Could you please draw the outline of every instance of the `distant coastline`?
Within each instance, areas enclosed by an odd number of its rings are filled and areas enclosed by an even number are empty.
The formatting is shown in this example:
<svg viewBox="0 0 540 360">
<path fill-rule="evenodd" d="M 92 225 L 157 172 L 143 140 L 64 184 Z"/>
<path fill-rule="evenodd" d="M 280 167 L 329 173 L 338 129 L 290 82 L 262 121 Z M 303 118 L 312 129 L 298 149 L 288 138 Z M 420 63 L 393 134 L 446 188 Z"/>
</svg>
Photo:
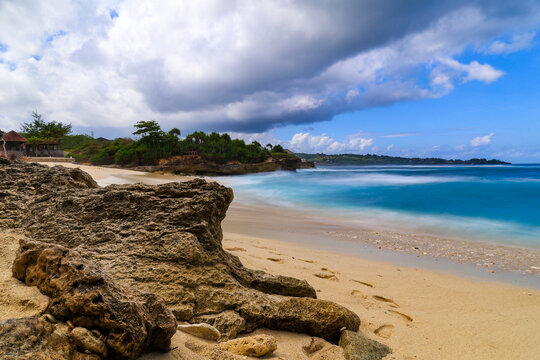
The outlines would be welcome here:
<svg viewBox="0 0 540 360">
<path fill-rule="evenodd" d="M 416 158 L 396 157 L 384 155 L 367 154 L 363 155 L 355 154 L 345 154 L 329 155 L 321 153 L 314 154 L 300 153 L 296 153 L 297 156 L 307 161 L 311 161 L 316 164 L 327 165 L 510 165 L 511 163 L 495 159 L 475 158 L 467 160 L 434 158 Z"/>
</svg>

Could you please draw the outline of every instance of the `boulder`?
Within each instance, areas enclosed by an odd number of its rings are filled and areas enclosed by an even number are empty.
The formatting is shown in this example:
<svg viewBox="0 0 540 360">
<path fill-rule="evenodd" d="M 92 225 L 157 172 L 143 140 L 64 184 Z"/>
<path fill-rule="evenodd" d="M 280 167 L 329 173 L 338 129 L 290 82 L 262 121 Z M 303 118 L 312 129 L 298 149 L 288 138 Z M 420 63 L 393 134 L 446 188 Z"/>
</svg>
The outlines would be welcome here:
<svg viewBox="0 0 540 360">
<path fill-rule="evenodd" d="M 343 353 L 346 360 L 380 360 L 393 351 L 389 347 L 374 340 L 368 338 L 360 333 L 346 330 L 343 331 L 339 341 L 339 346 L 343 348 Z"/>
<path fill-rule="evenodd" d="M 22 240 L 12 268 L 13 276 L 31 286 L 35 286 L 44 294 L 51 298 L 48 307 L 45 311 L 60 321 L 69 322 L 77 326 L 71 334 L 74 341 L 80 348 L 104 356 L 107 352 L 117 358 L 135 359 L 144 352 L 169 350 L 171 338 L 176 331 L 177 323 L 171 311 L 167 309 L 163 301 L 154 294 L 144 293 L 121 286 L 90 261 L 84 259 L 76 252 L 61 246 Z M 101 340 L 87 330 L 81 328 L 90 328 L 103 335 Z"/>
<path fill-rule="evenodd" d="M 269 335 L 254 335 L 256 336 L 251 336 L 234 339 L 220 344 L 221 347 L 232 353 L 239 355 L 259 357 L 269 354 L 272 354 L 277 348 L 277 342 L 275 338 Z"/>
<path fill-rule="evenodd" d="M 76 250 L 84 258 L 92 261 L 119 283 L 146 293 L 153 293 L 161 297 L 179 320 L 193 322 L 207 322 L 215 327 L 227 338 L 262 327 L 273 329 L 303 332 L 330 340 L 338 340 L 342 326 L 356 332 L 360 323 L 358 316 L 345 308 L 331 302 L 316 300 L 316 292 L 306 281 L 245 268 L 238 258 L 223 249 L 221 223 L 233 198 L 232 190 L 213 182 L 198 179 L 181 183 L 170 183 L 156 186 L 142 185 L 116 185 L 100 188 L 83 172 L 57 167 L 50 168 L 34 164 L 9 163 L 0 164 L 0 176 L 4 176 L 0 186 L 0 202 L 0 212 L 8 209 L 10 222 L 0 222 L 6 226 L 23 230 L 28 237 Z"/>
<path fill-rule="evenodd" d="M 205 323 L 199 323 L 201 324 L 196 324 L 178 325 L 178 329 L 191 335 L 208 340 L 216 341 L 220 338 L 221 334 L 216 328 L 209 324 Z"/>
</svg>

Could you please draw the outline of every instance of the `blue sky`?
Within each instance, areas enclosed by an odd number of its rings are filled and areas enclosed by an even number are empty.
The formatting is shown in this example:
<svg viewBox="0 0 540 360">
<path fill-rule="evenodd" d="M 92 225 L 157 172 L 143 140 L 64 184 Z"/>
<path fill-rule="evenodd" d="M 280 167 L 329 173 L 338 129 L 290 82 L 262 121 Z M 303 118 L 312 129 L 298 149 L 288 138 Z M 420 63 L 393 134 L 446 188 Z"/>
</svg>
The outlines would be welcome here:
<svg viewBox="0 0 540 360">
<path fill-rule="evenodd" d="M 485 157 L 496 157 L 518 162 L 540 162 L 540 51 L 539 42 L 536 38 L 530 49 L 501 56 L 473 56 L 479 61 L 488 63 L 505 72 L 503 76 L 493 83 L 488 84 L 473 82 L 458 85 L 452 93 L 439 98 L 416 101 L 409 101 L 337 115 L 332 120 L 307 125 L 289 126 L 276 129 L 272 132 L 277 138 L 285 140 L 300 132 L 309 132 L 315 135 L 325 134 L 336 139 L 342 139 L 354 133 L 359 133 L 375 139 L 376 153 L 406 156 L 438 156 L 448 158 L 480 156 Z M 492 134 L 491 143 L 476 147 L 469 146 L 473 138 Z M 471 55 L 466 53 L 458 58 L 463 61 L 470 61 Z M 467 149 L 460 150 L 464 144 Z"/>
<path fill-rule="evenodd" d="M 18 129 L 21 123 L 29 120 L 33 109 L 42 113 L 46 119 L 72 123 L 75 131 L 106 137 L 129 136 L 136 121 L 155 119 L 166 129 L 178 126 L 185 134 L 195 130 L 227 132 L 250 141 L 280 143 L 294 151 L 336 153 L 372 153 L 405 156 L 435 156 L 447 158 L 494 157 L 514 162 L 540 162 L 540 35 L 540 1 L 454 0 L 397 2 L 392 0 L 342 0 L 337 2 L 264 0 L 256 3 L 240 0 L 233 3 L 207 0 L 184 2 L 130 0 L 98 0 L 91 2 L 57 0 L 29 2 L 5 0 L 0 3 L 0 130 Z"/>
</svg>

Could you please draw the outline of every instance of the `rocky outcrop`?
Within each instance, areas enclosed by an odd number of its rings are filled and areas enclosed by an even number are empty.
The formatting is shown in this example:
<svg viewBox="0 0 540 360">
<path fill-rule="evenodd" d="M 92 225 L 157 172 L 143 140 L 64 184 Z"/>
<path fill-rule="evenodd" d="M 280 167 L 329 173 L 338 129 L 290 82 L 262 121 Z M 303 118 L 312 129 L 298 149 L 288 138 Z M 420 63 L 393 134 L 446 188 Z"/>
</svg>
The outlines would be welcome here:
<svg viewBox="0 0 540 360">
<path fill-rule="evenodd" d="M 312 168 L 316 167 L 313 162 L 307 162 L 297 157 L 279 158 L 270 158 L 265 161 L 257 163 L 242 163 L 238 161 L 233 161 L 223 164 L 219 164 L 207 161 L 198 155 L 182 155 L 160 160 L 159 165 L 151 166 L 139 166 L 135 169 L 147 171 L 159 171 L 190 175 L 236 175 L 263 172 L 270 172 L 279 170 L 294 171 L 298 169 Z"/>
<path fill-rule="evenodd" d="M 282 169 L 282 164 L 271 160 L 258 163 L 241 163 L 238 161 L 233 161 L 223 164 L 219 164 L 207 161 L 197 155 L 185 155 L 183 156 L 177 156 L 167 159 L 162 159 L 157 166 L 148 167 L 147 170 L 154 171 L 162 171 L 180 174 L 197 175 L 236 175 L 261 172 L 270 172 Z"/>
<path fill-rule="evenodd" d="M 76 344 L 85 349 L 104 357 L 108 353 L 117 358 L 136 359 L 142 352 L 167 351 L 170 346 L 170 340 L 176 331 L 177 323 L 171 311 L 167 309 L 163 301 L 154 294 L 141 292 L 121 286 L 92 263 L 84 259 L 77 253 L 61 246 L 21 240 L 20 247 L 12 268 L 13 276 L 31 286 L 35 286 L 44 294 L 52 298 L 45 312 L 52 314 L 55 318 L 75 325 L 73 337 Z M 88 333 L 91 328 L 96 335 Z"/>
<path fill-rule="evenodd" d="M 363 334 L 356 332 L 345 330 L 342 334 L 339 341 L 339 346 L 343 348 L 343 354 L 346 360 L 380 360 L 393 351 L 389 347 L 374 340 L 367 338 Z"/>
<path fill-rule="evenodd" d="M 357 331 L 360 321 L 354 313 L 334 303 L 315 299 L 315 290 L 305 281 L 283 276 L 277 276 L 245 268 L 237 257 L 222 249 L 221 222 L 233 197 L 232 190 L 218 184 L 199 179 L 181 183 L 172 183 L 155 186 L 138 185 L 114 185 L 99 189 L 84 172 L 64 169 L 60 167 L 49 168 L 37 165 L 8 163 L 0 165 L 0 174 L 5 174 L 5 181 L 0 183 L 1 206 L 12 209 L 8 216 L 11 226 L 23 229 L 28 237 L 75 250 L 85 259 L 95 261 L 100 268 L 123 286 L 158 295 L 178 319 L 193 322 L 205 321 L 216 327 L 226 339 L 242 332 L 249 332 L 259 327 L 302 332 L 331 340 L 338 340 L 341 327 Z"/>
</svg>

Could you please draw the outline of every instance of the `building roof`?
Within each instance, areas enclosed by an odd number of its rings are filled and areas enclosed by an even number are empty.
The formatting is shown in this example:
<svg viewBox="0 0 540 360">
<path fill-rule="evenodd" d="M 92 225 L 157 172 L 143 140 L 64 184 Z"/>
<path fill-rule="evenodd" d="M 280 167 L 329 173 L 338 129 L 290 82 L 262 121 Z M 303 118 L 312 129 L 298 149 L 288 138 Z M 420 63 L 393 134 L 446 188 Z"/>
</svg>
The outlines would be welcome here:
<svg viewBox="0 0 540 360">
<path fill-rule="evenodd" d="M 4 140 L 7 142 L 26 142 L 27 140 L 16 132 L 12 130 L 4 135 L 5 136 L 0 137 L 0 140 Z"/>
</svg>

